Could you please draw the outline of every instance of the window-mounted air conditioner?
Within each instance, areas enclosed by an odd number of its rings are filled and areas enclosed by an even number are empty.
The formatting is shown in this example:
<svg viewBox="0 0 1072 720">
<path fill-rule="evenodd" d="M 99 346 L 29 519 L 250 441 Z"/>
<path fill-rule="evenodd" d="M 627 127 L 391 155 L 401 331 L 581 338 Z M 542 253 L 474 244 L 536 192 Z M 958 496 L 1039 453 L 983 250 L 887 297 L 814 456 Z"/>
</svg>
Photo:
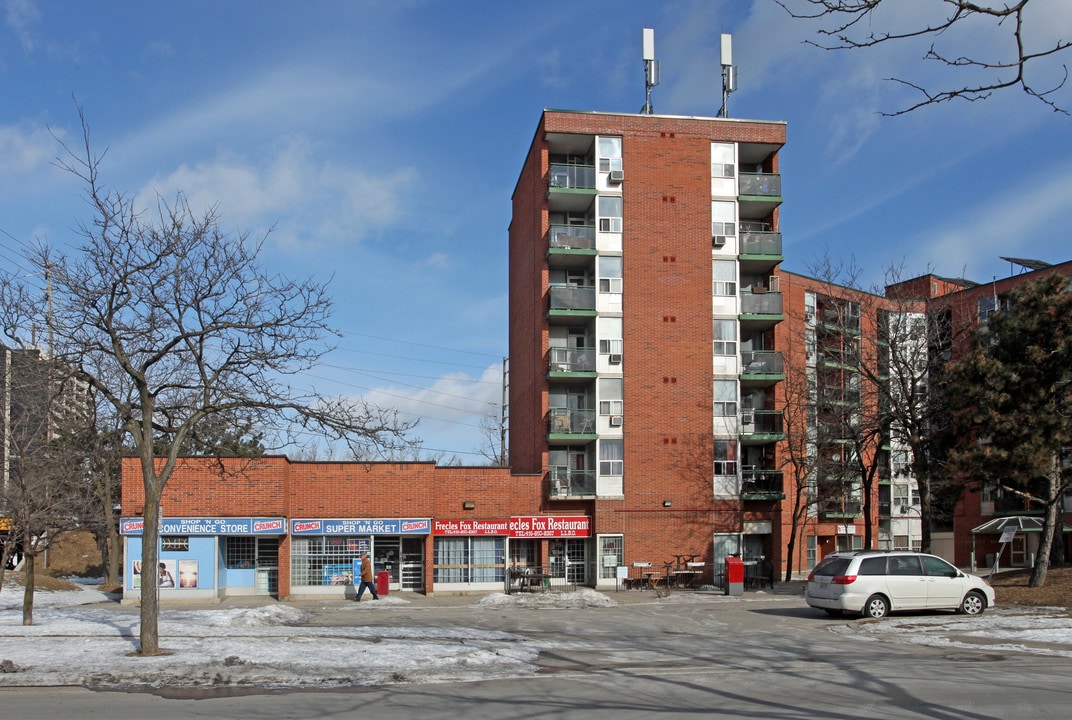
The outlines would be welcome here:
<svg viewBox="0 0 1072 720">
<path fill-rule="evenodd" d="M 713 247 L 719 248 L 724 247 L 727 243 L 729 236 L 721 235 L 714 235 L 712 238 L 712 243 Z"/>
<path fill-rule="evenodd" d="M 741 425 L 754 425 L 754 415 L 749 413 L 750 414 L 742 414 L 741 419 Z"/>
<path fill-rule="evenodd" d="M 624 170 L 612 170 L 609 172 L 608 181 L 611 183 L 619 183 L 623 182 L 624 178 Z"/>
<path fill-rule="evenodd" d="M 619 415 L 615 415 L 610 417 L 609 423 L 611 427 L 621 427 L 623 424 L 623 416 Z"/>
<path fill-rule="evenodd" d="M 621 364 L 622 360 L 622 354 L 618 353 L 613 353 L 608 355 L 608 362 L 611 364 Z"/>
</svg>

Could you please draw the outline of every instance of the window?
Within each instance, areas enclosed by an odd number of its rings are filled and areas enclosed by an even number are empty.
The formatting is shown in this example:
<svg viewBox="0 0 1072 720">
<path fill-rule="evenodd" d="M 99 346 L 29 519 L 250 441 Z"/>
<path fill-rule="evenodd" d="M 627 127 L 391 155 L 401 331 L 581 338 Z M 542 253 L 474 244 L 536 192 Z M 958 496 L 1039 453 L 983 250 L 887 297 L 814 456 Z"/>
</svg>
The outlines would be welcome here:
<svg viewBox="0 0 1072 720">
<path fill-rule="evenodd" d="M 713 319 L 713 354 L 717 356 L 735 356 L 737 352 L 736 335 L 737 324 L 735 319 Z"/>
<path fill-rule="evenodd" d="M 600 558 L 599 577 L 602 579 L 616 579 L 616 567 L 624 564 L 623 547 L 623 536 L 602 536 L 600 539 Z"/>
<path fill-rule="evenodd" d="M 291 586 L 316 586 L 331 585 L 339 578 L 352 572 L 353 561 L 360 557 L 361 552 L 372 552 L 371 537 L 323 536 L 325 537 L 303 537 L 291 538 Z"/>
<path fill-rule="evenodd" d="M 597 331 L 599 351 L 600 354 L 614 354 L 621 355 L 623 346 L 622 335 L 622 319 L 619 317 L 600 317 L 597 321 Z"/>
<path fill-rule="evenodd" d="M 601 476 L 622 476 L 624 473 L 624 446 L 622 440 L 607 439 L 599 441 L 599 471 Z"/>
<path fill-rule="evenodd" d="M 161 551 L 176 551 L 185 552 L 189 550 L 189 536 L 161 536 Z"/>
<path fill-rule="evenodd" d="M 602 232 L 611 232 L 618 233 L 622 232 L 622 198 L 613 196 L 598 196 L 597 203 L 599 222 L 599 230 Z"/>
<path fill-rule="evenodd" d="M 434 540 L 433 577 L 435 583 L 479 583 L 502 582 L 505 577 L 505 540 L 500 537 L 473 537 L 451 538 L 441 537 Z"/>
<path fill-rule="evenodd" d="M 737 263 L 732 260 L 713 260 L 712 264 L 713 286 L 713 294 L 716 296 L 736 296 L 737 292 L 737 285 L 736 281 L 737 269 Z"/>
<path fill-rule="evenodd" d="M 598 170 L 601 172 L 606 172 L 614 170 L 622 170 L 622 137 L 599 137 L 597 142 L 598 162 Z"/>
<path fill-rule="evenodd" d="M 600 378 L 597 382 L 597 389 L 599 400 L 599 415 L 623 415 L 623 380 L 620 378 Z"/>
<path fill-rule="evenodd" d="M 599 291 L 601 293 L 622 293 L 622 256 L 599 256 L 597 260 Z"/>
<path fill-rule="evenodd" d="M 733 440 L 715 440 L 713 445 L 714 455 L 714 475 L 725 476 L 737 476 L 737 442 Z"/>
<path fill-rule="evenodd" d="M 733 144 L 721 143 L 712 143 L 712 166 L 711 173 L 712 177 L 725 178 L 733 178 L 735 175 L 735 148 Z"/>
<path fill-rule="evenodd" d="M 737 414 L 737 382 L 734 380 L 715 380 L 713 388 L 714 390 L 714 416 L 719 417 L 735 417 Z"/>
<path fill-rule="evenodd" d="M 719 236 L 729 236 L 736 235 L 736 203 L 725 201 L 712 201 L 712 235 Z"/>
<path fill-rule="evenodd" d="M 232 569 L 253 568 L 256 560 L 256 538 L 251 536 L 232 536 L 225 539 L 225 568 Z"/>
</svg>

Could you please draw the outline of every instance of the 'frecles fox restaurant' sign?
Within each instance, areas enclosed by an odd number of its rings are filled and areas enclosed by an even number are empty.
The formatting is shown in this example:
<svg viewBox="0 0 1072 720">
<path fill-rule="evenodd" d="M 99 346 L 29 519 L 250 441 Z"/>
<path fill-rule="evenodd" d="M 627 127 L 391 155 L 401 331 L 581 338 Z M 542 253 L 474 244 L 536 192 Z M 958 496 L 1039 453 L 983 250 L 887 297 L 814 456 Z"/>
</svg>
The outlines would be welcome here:
<svg viewBox="0 0 1072 720">
<path fill-rule="evenodd" d="M 586 516 L 519 516 L 501 520 L 454 520 L 434 521 L 433 534 L 437 536 L 506 536 L 514 538 L 581 538 L 590 536 L 590 518 Z"/>
</svg>

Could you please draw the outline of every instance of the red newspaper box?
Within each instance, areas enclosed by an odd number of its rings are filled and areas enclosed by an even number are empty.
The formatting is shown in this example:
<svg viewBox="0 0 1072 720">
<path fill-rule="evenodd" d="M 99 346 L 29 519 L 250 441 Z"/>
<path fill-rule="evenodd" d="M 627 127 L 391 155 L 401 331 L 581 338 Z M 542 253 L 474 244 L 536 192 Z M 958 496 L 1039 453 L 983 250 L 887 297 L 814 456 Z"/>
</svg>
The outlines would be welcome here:
<svg viewBox="0 0 1072 720">
<path fill-rule="evenodd" d="M 738 557 L 731 556 L 726 558 L 725 563 L 725 575 L 726 589 L 725 594 L 732 596 L 739 596 L 743 594 L 744 580 L 744 565 L 742 560 Z"/>
<path fill-rule="evenodd" d="M 375 579 L 376 589 L 378 595 L 388 595 L 390 578 L 388 571 L 381 571 L 376 574 Z"/>
</svg>

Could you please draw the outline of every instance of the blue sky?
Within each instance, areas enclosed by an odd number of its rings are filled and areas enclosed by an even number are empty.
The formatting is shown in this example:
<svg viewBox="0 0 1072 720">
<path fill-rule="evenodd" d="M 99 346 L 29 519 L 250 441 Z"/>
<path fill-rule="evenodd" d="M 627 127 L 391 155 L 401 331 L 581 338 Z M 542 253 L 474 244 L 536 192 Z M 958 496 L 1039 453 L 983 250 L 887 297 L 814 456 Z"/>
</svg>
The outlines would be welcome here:
<svg viewBox="0 0 1072 720">
<path fill-rule="evenodd" d="M 654 28 L 662 81 L 652 94 L 655 113 L 713 116 L 720 107 L 719 34 L 732 32 L 740 89 L 729 98 L 731 117 L 787 121 L 789 141 L 781 156 L 785 269 L 807 273 L 823 253 L 857 264 L 866 285 L 881 283 L 885 268 L 902 265 L 904 278 L 928 272 L 985 281 L 1011 274 L 1003 255 L 1058 262 L 1072 258 L 1066 214 L 1072 206 L 1072 119 L 1013 89 L 978 103 L 952 103 L 893 118 L 879 116 L 914 100 L 906 87 L 882 80 L 895 75 L 923 85 L 942 81 L 942 69 L 921 60 L 927 44 L 911 43 L 845 54 L 804 46 L 816 26 L 787 16 L 772 0 L 562 1 L 532 3 L 413 0 L 175 2 L 2 0 L 0 43 L 0 263 L 17 272 L 21 248 L 36 238 L 62 247 L 76 239 L 72 228 L 90 216 L 76 183 L 50 164 L 60 151 L 51 133 L 78 140 L 74 98 L 84 108 L 97 150 L 108 150 L 102 173 L 110 186 L 148 198 L 182 189 L 198 208 L 217 203 L 225 228 L 269 235 L 264 261 L 282 273 L 330 278 L 341 340 L 322 368 L 304 378 L 328 392 L 360 395 L 420 419 L 421 457 L 479 463 L 481 415 L 499 416 L 502 359 L 507 350 L 507 237 L 512 189 L 543 108 L 637 112 L 644 102 L 642 28 Z M 1030 46 L 1072 37 L 1072 2 L 1032 0 L 1025 36 Z M 941 38 L 962 55 L 1003 46 L 1003 34 L 976 24 Z M 936 5 L 935 0 L 901 0 L 878 19 L 894 27 Z M 1041 87 L 1060 80 L 1060 62 L 1049 62 L 1037 75 Z M 1072 87 L 1054 97 L 1072 109 Z"/>
</svg>

